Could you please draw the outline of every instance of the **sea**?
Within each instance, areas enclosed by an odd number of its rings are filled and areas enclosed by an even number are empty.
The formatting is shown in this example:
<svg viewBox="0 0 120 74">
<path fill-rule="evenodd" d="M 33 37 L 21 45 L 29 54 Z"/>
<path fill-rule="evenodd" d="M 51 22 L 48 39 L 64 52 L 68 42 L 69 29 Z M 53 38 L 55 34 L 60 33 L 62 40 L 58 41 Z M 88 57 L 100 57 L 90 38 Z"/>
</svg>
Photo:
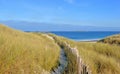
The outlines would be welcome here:
<svg viewBox="0 0 120 74">
<path fill-rule="evenodd" d="M 65 37 L 76 41 L 94 41 L 102 39 L 112 35 L 119 34 L 120 34 L 120 31 L 84 31 L 86 32 L 80 31 L 81 32 L 77 31 L 55 31 L 50 33 L 53 33 L 57 35 Z"/>
</svg>

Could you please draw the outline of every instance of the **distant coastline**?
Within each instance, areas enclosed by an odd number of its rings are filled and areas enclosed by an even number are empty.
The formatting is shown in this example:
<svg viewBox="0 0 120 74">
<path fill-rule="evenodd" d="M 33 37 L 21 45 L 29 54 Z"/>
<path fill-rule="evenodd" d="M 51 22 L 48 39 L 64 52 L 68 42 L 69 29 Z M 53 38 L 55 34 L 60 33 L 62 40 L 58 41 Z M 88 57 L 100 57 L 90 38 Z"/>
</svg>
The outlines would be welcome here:
<svg viewBox="0 0 120 74">
<path fill-rule="evenodd" d="M 56 35 L 65 37 L 71 39 L 75 41 L 82 42 L 95 42 L 102 39 L 112 35 L 119 34 L 120 32 L 110 31 L 96 31 L 92 32 L 94 31 L 85 32 L 81 32 L 69 31 L 71 32 L 61 31 L 60 32 L 58 31 L 56 32 L 52 32 L 50 33 L 56 34 Z"/>
<path fill-rule="evenodd" d="M 73 39 L 73 40 L 81 42 L 96 42 L 104 38 L 99 38 L 97 39 Z"/>
</svg>

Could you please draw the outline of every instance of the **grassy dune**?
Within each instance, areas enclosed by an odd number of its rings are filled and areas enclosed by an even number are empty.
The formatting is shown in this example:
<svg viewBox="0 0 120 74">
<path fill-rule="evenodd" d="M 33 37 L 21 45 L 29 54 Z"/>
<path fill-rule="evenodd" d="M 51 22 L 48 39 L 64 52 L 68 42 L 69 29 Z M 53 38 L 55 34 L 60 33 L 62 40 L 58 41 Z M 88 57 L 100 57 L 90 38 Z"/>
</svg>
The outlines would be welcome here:
<svg viewBox="0 0 120 74">
<path fill-rule="evenodd" d="M 70 47 L 75 47 L 79 50 L 79 54 L 81 57 L 83 62 L 88 66 L 89 66 L 89 70 L 91 70 L 92 74 L 120 74 L 120 51 L 120 46 L 118 45 L 109 45 L 112 44 L 119 44 L 119 39 L 120 35 L 116 35 L 105 39 L 100 41 L 100 43 L 80 42 L 76 42 L 63 37 L 58 36 L 51 34 L 47 34 L 54 38 L 54 40 L 53 40 L 49 37 L 45 36 L 45 34 L 41 33 L 27 33 L 11 29 L 2 25 L 0 25 L 0 74 L 42 74 L 47 74 L 44 72 L 49 72 L 55 67 L 59 64 L 58 63 L 60 52 L 60 47 L 63 48 L 67 56 L 68 61 L 68 65 L 65 70 L 64 73 L 65 74 L 75 74 L 77 73 L 77 69 L 76 58 L 68 49 L 65 45 L 65 41 L 66 42 L 72 46 Z M 106 42 L 105 43 L 101 43 L 101 41 L 104 42 Z M 104 44 L 106 43 L 110 43 L 108 44 Z M 58 46 L 57 44 L 58 42 Z"/>
<path fill-rule="evenodd" d="M 120 45 L 120 34 L 118 34 L 116 35 L 110 36 L 106 38 L 99 41 L 100 42 L 112 44 L 115 44 Z"/>
<path fill-rule="evenodd" d="M 120 70 L 119 72 L 120 66 L 119 66 L 120 64 L 120 56 L 119 51 L 120 53 L 120 47 L 116 46 L 112 46 L 104 44 L 98 43 L 92 44 L 94 43 L 90 44 L 92 43 L 83 43 L 85 44 L 81 43 L 77 43 L 77 45 L 79 52 L 83 59 L 85 63 L 89 65 L 91 70 L 92 70 L 93 74 L 99 74 L 97 73 L 104 74 L 120 74 Z"/>
<path fill-rule="evenodd" d="M 120 74 L 120 69 L 119 71 L 120 67 L 120 53 L 119 55 L 120 51 L 120 46 L 105 44 L 101 43 L 97 43 L 83 42 L 75 42 L 71 40 L 65 39 L 67 38 L 59 37 L 54 35 L 56 38 L 57 39 L 62 43 L 62 42 L 66 42 L 68 43 L 73 47 L 77 47 L 77 48 L 79 51 L 79 53 L 82 58 L 85 64 L 86 63 L 89 67 L 89 68 L 92 72 L 92 74 Z M 76 66 L 75 65 L 72 65 L 68 68 L 72 68 Z M 73 55 L 68 55 L 71 59 L 75 59 L 71 56 Z M 73 72 L 73 71 L 74 70 L 70 71 Z"/>
<path fill-rule="evenodd" d="M 39 74 L 43 72 L 44 71 L 48 71 L 48 72 L 54 67 L 57 65 L 58 57 L 59 57 L 60 49 L 54 41 L 41 34 L 37 35 L 31 33 L 27 33 L 11 29 L 5 26 L 1 25 L 0 26 L 0 74 L 23 74 L 21 73 L 28 74 L 34 74 L 39 73 Z"/>
</svg>

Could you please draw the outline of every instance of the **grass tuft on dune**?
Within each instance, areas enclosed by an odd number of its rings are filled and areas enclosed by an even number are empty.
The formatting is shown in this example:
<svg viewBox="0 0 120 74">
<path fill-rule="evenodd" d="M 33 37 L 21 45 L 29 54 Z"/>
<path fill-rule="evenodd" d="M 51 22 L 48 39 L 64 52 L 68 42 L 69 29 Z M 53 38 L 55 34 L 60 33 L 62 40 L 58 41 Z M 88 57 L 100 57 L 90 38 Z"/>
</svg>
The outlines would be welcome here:
<svg viewBox="0 0 120 74">
<path fill-rule="evenodd" d="M 58 45 L 52 40 L 41 34 L 37 35 L 32 33 L 27 33 L 15 30 L 12 29 L 5 26 L 1 24 L 0 25 L 0 74 L 10 74 L 8 73 L 16 74 L 21 74 L 23 73 L 28 74 L 32 74 L 39 73 L 39 74 L 43 71 L 47 71 L 48 72 L 54 67 L 57 65 L 57 62 L 59 58 L 60 49 Z"/>
<path fill-rule="evenodd" d="M 100 42 L 111 44 L 115 44 L 120 45 L 120 34 L 118 34 L 116 35 L 110 36 L 106 38 L 99 41 Z"/>
</svg>

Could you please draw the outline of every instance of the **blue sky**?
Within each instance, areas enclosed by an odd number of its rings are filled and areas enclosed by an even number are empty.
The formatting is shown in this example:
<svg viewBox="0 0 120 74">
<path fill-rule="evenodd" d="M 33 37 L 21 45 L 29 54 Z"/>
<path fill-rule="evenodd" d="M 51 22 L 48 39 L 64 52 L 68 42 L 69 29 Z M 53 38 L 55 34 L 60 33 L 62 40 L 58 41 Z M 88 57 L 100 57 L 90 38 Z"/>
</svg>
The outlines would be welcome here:
<svg viewBox="0 0 120 74">
<path fill-rule="evenodd" d="M 0 0 L 0 20 L 10 20 L 21 21 L 40 22 L 51 23 L 68 24 L 78 25 L 97 26 L 103 26 L 108 27 L 106 26 L 113 27 L 120 27 L 120 0 Z"/>
</svg>

